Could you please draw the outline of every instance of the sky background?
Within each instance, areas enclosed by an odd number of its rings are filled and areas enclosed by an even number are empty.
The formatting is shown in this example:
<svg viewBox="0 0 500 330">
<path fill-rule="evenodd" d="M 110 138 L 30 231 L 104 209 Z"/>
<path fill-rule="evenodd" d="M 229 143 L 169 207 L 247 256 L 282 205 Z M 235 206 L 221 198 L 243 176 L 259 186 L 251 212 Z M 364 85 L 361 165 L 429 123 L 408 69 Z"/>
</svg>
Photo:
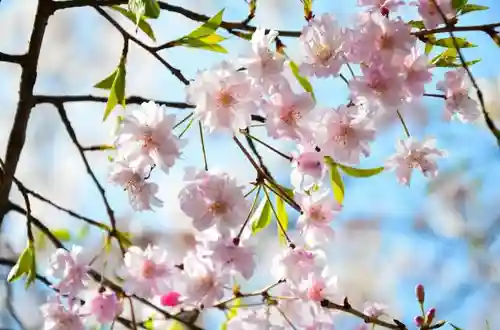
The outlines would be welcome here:
<svg viewBox="0 0 500 330">
<path fill-rule="evenodd" d="M 486 329 L 484 320 L 489 319 L 492 329 L 500 328 L 500 318 L 497 311 L 500 302 L 497 235 L 499 226 L 492 226 L 500 216 L 500 176 L 499 149 L 482 122 L 466 125 L 457 122 L 445 123 L 440 120 L 444 105 L 441 99 L 426 98 L 419 109 L 413 108 L 405 112 L 411 134 L 420 138 L 430 135 L 437 137 L 438 146 L 449 151 L 449 158 L 440 162 L 443 176 L 431 184 L 418 174 L 414 178 L 410 189 L 397 185 L 394 173 L 384 173 L 369 179 L 345 179 L 346 193 L 344 209 L 334 224 L 338 236 L 327 250 L 332 266 L 339 275 L 341 286 L 352 302 L 360 307 L 365 299 L 381 301 L 389 305 L 392 314 L 409 323 L 418 311 L 413 292 L 414 285 L 420 282 L 426 284 L 429 304 L 437 308 L 438 316 L 466 329 Z M 43 43 L 35 94 L 66 95 L 107 95 L 91 87 L 112 72 L 118 63 L 122 45 L 121 35 L 91 8 L 64 10 L 51 17 Z M 26 141 L 16 175 L 26 186 L 62 205 L 96 220 L 108 222 L 104 206 L 54 108 L 46 104 L 36 106 L 32 111 Z M 202 167 L 202 157 L 197 128 L 184 135 L 190 140 L 182 158 L 168 176 L 156 172 L 152 177 L 160 186 L 160 197 L 166 205 L 156 212 L 132 213 L 123 190 L 106 184 L 110 152 L 88 152 L 87 156 L 106 190 L 123 230 L 132 232 L 136 238 L 164 245 L 175 255 L 181 255 L 187 244 L 181 239 L 192 232 L 190 222 L 180 211 L 177 201 L 185 165 Z M 145 51 L 131 43 L 127 66 L 127 94 L 168 101 L 185 101 L 184 87 L 162 65 Z M 495 99 L 500 90 L 499 49 L 485 33 L 459 33 L 480 47 L 464 50 L 466 60 L 483 59 L 471 69 L 484 88 L 488 105 L 495 118 L 500 119 L 500 107 Z M 35 0 L 3 0 L 0 4 L 0 51 L 19 55 L 26 50 L 36 7 Z M 223 59 L 232 60 L 249 50 L 249 43 L 220 31 L 228 40 L 223 43 L 230 54 L 220 54 L 180 47 L 164 51 L 160 54 L 189 79 Z M 76 103 L 67 105 L 68 114 L 82 145 L 111 143 L 116 115 L 124 112 L 117 108 L 106 122 L 102 123 L 103 103 Z M 222 169 L 237 177 L 242 184 L 255 179 L 255 172 L 226 135 L 205 136 L 209 169 Z M 300 30 L 304 23 L 300 0 L 258 0 L 256 17 L 252 24 L 267 28 Z M 12 64 L 0 63 L 0 155 L 4 154 L 17 103 L 20 68 Z M 14 286 L 14 307 L 30 330 L 39 328 L 41 320 L 37 308 L 44 300 L 45 289 L 38 286 L 25 292 L 22 285 Z M 237 21 L 246 17 L 247 7 L 243 0 L 186 0 L 169 2 L 211 16 L 225 7 L 224 21 Z M 11 212 L 4 223 L 0 235 L 0 257 L 21 252 L 25 245 L 25 219 Z M 161 19 L 151 22 L 159 44 L 184 35 L 201 24 L 177 14 L 162 12 Z M 401 125 L 387 125 L 372 146 L 372 154 L 359 167 L 379 167 L 393 151 L 396 139 L 405 136 Z M 347 88 L 341 79 L 311 80 L 320 107 L 332 107 L 347 102 Z M 67 228 L 76 238 L 83 224 L 37 200 L 32 200 L 33 213 L 52 229 Z M 313 9 L 316 15 L 333 12 L 343 26 L 348 26 L 359 9 L 354 1 L 315 0 Z M 459 19 L 462 26 L 500 21 L 500 2 L 475 0 L 471 3 L 489 6 L 489 10 L 467 14 Z M 263 148 L 259 148 L 272 172 L 284 185 L 288 185 L 290 169 L 286 162 Z M 258 277 L 247 288 L 258 288 L 269 283 L 269 259 L 260 253 Z M 78 242 L 97 254 L 102 247 L 102 234 L 92 231 L 88 236 Z M 269 229 L 258 238 L 259 251 L 278 248 L 275 232 Z M 297 39 L 284 38 L 288 55 L 300 61 Z M 263 129 L 254 129 L 256 134 L 284 151 L 292 149 L 290 144 L 268 140 Z M 0 312 L 0 328 L 17 328 L 12 318 Z M 425 91 L 432 93 L 445 70 L 436 68 L 433 81 Z M 52 249 L 47 244 L 38 255 L 40 270 Z M 218 316 L 205 317 L 206 329 L 217 329 Z M 416 9 L 407 8 L 399 13 L 407 20 L 416 18 Z M 6 285 L 0 287 L 0 311 L 5 309 Z M 112 13 L 123 26 L 133 32 L 132 23 Z M 11 198 L 23 206 L 21 195 L 13 188 Z M 187 110 L 168 109 L 181 118 L 188 114 Z M 151 45 L 150 40 L 139 31 L 139 38 Z M 4 266 L 0 271 L 0 280 L 8 274 Z M 147 318 L 150 312 L 145 310 L 141 313 Z"/>
</svg>

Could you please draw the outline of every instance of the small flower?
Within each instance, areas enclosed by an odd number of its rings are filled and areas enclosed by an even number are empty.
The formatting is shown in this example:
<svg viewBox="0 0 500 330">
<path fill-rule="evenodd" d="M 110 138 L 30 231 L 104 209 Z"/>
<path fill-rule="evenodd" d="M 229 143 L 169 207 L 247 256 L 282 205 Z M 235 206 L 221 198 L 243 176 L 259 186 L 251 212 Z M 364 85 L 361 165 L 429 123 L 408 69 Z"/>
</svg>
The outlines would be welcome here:
<svg viewBox="0 0 500 330">
<path fill-rule="evenodd" d="M 135 245 L 129 248 L 124 257 L 124 265 L 120 271 L 121 275 L 124 279 L 124 290 L 130 294 L 135 294 L 144 298 L 149 299 L 155 296 L 171 290 L 172 284 L 172 276 L 174 271 L 174 267 L 168 263 L 168 256 L 166 251 L 155 246 L 148 245 L 145 251 Z"/>
<path fill-rule="evenodd" d="M 90 268 L 86 257 L 81 246 L 72 245 L 71 252 L 61 248 L 57 249 L 50 259 L 49 274 L 61 280 L 54 288 L 58 289 L 60 293 L 73 297 L 84 288 L 85 288 L 90 278 L 87 273 Z"/>
<path fill-rule="evenodd" d="M 306 190 L 310 190 L 315 184 L 320 185 L 321 181 L 325 176 L 327 172 L 323 162 L 324 156 L 322 152 L 317 152 L 313 146 L 307 143 L 303 144 L 299 144 L 298 147 L 299 153 L 292 153 L 292 163 L 291 182 L 295 189 L 299 191 Z"/>
<path fill-rule="evenodd" d="M 361 6 L 369 6 L 369 10 L 378 11 L 383 15 L 386 13 L 389 14 L 389 12 L 393 12 L 397 11 L 397 10 L 400 5 L 404 5 L 405 3 L 404 1 L 396 0 L 358 0 L 358 5 Z"/>
<path fill-rule="evenodd" d="M 423 54 L 419 54 L 418 49 L 414 48 L 411 53 L 412 54 L 406 56 L 403 63 L 405 74 L 405 85 L 407 92 L 410 97 L 421 97 L 424 93 L 424 89 L 426 84 L 432 81 L 432 74 L 429 70 L 431 66 L 429 64 L 427 55 Z"/>
<path fill-rule="evenodd" d="M 438 171 L 436 160 L 437 157 L 443 157 L 447 154 L 439 149 L 435 148 L 435 139 L 428 138 L 421 142 L 418 141 L 413 138 L 407 138 L 409 139 L 399 141 L 396 146 L 397 153 L 389 158 L 386 164 L 386 168 L 389 170 L 395 170 L 399 183 L 409 186 L 413 170 L 418 169 L 427 177 L 433 178 L 437 175 Z"/>
<path fill-rule="evenodd" d="M 59 296 L 51 297 L 49 301 L 45 304 L 40 307 L 44 320 L 43 330 L 85 330 L 81 315 L 79 313 L 79 306 L 71 302 L 69 308 L 65 308 L 62 303 Z"/>
<path fill-rule="evenodd" d="M 437 8 L 436 5 L 440 8 L 445 17 L 449 20 L 453 19 L 456 15 L 456 11 L 452 5 L 452 0 L 417 0 L 411 4 L 418 6 L 418 11 L 423 21 L 424 25 L 426 29 L 434 29 L 439 25 L 444 23 L 442 15 Z"/>
<path fill-rule="evenodd" d="M 274 276 L 279 279 L 284 278 L 291 281 L 293 283 L 299 283 L 302 279 L 307 278 L 309 273 L 320 270 L 324 266 L 325 256 L 320 250 L 308 250 L 301 247 L 297 247 L 294 249 L 286 249 L 279 255 L 274 258 L 272 271 Z"/>
<path fill-rule="evenodd" d="M 381 316 L 386 315 L 387 306 L 383 304 L 375 302 L 373 303 L 365 303 L 364 314 L 368 315 L 374 318 L 378 318 Z"/>
<path fill-rule="evenodd" d="M 114 321 L 123 311 L 123 307 L 122 303 L 114 292 L 110 291 L 102 291 L 104 292 L 99 292 L 88 302 L 90 315 L 91 314 L 96 317 L 97 321 L 102 324 L 110 323 Z"/>
</svg>

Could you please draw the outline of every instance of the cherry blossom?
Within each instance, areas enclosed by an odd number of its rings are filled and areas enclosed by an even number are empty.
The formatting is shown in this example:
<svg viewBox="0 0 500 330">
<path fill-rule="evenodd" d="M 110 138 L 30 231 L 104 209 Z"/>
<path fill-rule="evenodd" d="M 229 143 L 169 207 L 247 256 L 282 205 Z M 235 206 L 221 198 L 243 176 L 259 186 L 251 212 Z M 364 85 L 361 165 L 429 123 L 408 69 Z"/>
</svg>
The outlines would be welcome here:
<svg viewBox="0 0 500 330">
<path fill-rule="evenodd" d="M 328 242 L 334 235 L 334 231 L 329 225 L 336 213 L 340 212 L 341 206 L 332 197 L 331 191 L 325 190 L 322 192 L 314 192 L 309 195 L 303 194 L 299 194 L 295 197 L 304 212 L 299 217 L 297 223 L 297 228 L 304 237 L 306 243 L 310 246 L 317 246 Z"/>
<path fill-rule="evenodd" d="M 325 260 L 325 256 L 322 250 L 308 250 L 302 247 L 297 247 L 294 249 L 288 248 L 283 250 L 281 254 L 276 255 L 273 261 L 273 265 L 272 272 L 276 279 L 280 279 L 284 278 L 291 281 L 293 283 L 299 283 L 302 279 L 307 278 L 309 273 L 319 271 L 323 268 Z"/>
<path fill-rule="evenodd" d="M 180 149 L 188 142 L 185 140 L 180 140 L 173 134 L 172 129 L 175 122 L 175 114 L 166 115 L 166 107 L 159 105 L 152 101 L 142 104 L 140 108 L 125 116 L 117 133 L 117 137 L 115 143 L 125 158 L 137 167 L 145 167 L 157 165 L 167 174 L 181 154 Z"/>
<path fill-rule="evenodd" d="M 388 307 L 388 306 L 385 305 L 377 302 L 370 303 L 368 301 L 365 305 L 364 312 L 365 314 L 375 318 L 378 318 L 384 315 L 386 315 L 386 311 Z"/>
<path fill-rule="evenodd" d="M 294 93 L 289 85 L 284 85 L 269 97 L 269 101 L 265 100 L 262 104 L 263 110 L 267 117 L 266 122 L 267 131 L 270 136 L 276 139 L 281 138 L 296 140 L 310 140 L 312 135 L 312 129 L 311 125 L 312 121 L 311 111 L 314 109 L 315 103 L 310 93 L 304 92 L 297 94 Z"/>
<path fill-rule="evenodd" d="M 70 251 L 60 248 L 56 250 L 50 258 L 50 265 L 48 270 L 48 274 L 61 280 L 58 284 L 54 286 L 57 289 L 63 294 L 73 297 L 86 287 L 90 277 L 87 273 L 90 268 L 88 258 L 85 254 L 81 246 L 73 245 Z"/>
<path fill-rule="evenodd" d="M 456 14 L 456 12 L 452 5 L 452 0 L 418 0 L 411 3 L 418 7 L 418 12 L 422 18 L 424 25 L 426 29 L 434 29 L 439 25 L 444 23 L 442 16 L 438 9 L 436 7 L 437 4 L 446 18 L 446 19 L 450 20 L 454 18 Z"/>
<path fill-rule="evenodd" d="M 358 0 L 358 5 L 361 6 L 369 6 L 370 11 L 371 10 L 378 11 L 383 15 L 388 15 L 390 11 L 391 12 L 397 11 L 398 7 L 405 4 L 405 2 L 404 1 L 396 0 Z"/>
<path fill-rule="evenodd" d="M 152 182 L 146 182 L 146 178 L 150 175 L 146 173 L 146 168 L 134 168 L 130 166 L 130 162 L 126 160 L 119 160 L 113 163 L 114 166 L 109 176 L 109 180 L 113 183 L 122 186 L 128 193 L 129 202 L 134 210 L 137 211 L 153 210 L 153 206 L 160 207 L 164 204 L 159 198 L 155 196 L 158 192 L 159 188 L 157 184 Z"/>
<path fill-rule="evenodd" d="M 436 158 L 446 156 L 445 152 L 435 147 L 435 140 L 431 138 L 427 138 L 420 142 L 413 138 L 409 138 L 405 140 L 399 140 L 396 146 L 397 153 L 389 158 L 386 164 L 386 170 L 395 170 L 398 180 L 401 184 L 409 186 L 410 184 L 413 169 L 418 169 L 427 177 L 434 178 L 438 172 Z"/>
<path fill-rule="evenodd" d="M 445 111 L 443 116 L 445 120 L 451 120 L 454 115 L 461 121 L 465 123 L 477 120 L 481 115 L 477 102 L 469 97 L 469 87 L 465 79 L 466 71 L 462 68 L 455 70 L 446 72 L 445 75 L 444 80 L 437 83 L 437 89 L 444 92 L 446 98 Z"/>
<path fill-rule="evenodd" d="M 201 304 L 208 307 L 213 304 L 218 300 L 222 299 L 224 295 L 224 285 L 229 282 L 229 274 L 223 271 L 207 258 L 202 258 L 201 256 L 191 253 L 186 256 L 183 263 L 184 267 L 184 270 L 182 278 L 185 284 L 183 294 L 184 302 L 190 304 Z"/>
<path fill-rule="evenodd" d="M 97 292 L 86 305 L 90 314 L 96 317 L 96 319 L 99 323 L 104 324 L 113 322 L 123 311 L 123 307 L 122 303 L 117 296 L 115 292 L 104 290 L 101 292 Z"/>
<path fill-rule="evenodd" d="M 297 191 L 310 190 L 315 185 L 320 186 L 322 179 L 326 176 L 327 171 L 323 161 L 324 157 L 323 153 L 318 151 L 310 144 L 306 143 L 297 145 L 299 152 L 295 153 L 292 153 L 292 162 L 291 183 Z"/>
<path fill-rule="evenodd" d="M 49 298 L 48 302 L 40 307 L 44 320 L 43 330 L 85 330 L 82 318 L 79 312 L 79 306 L 71 301 L 68 308 L 65 308 L 62 303 L 59 296 Z"/>
<path fill-rule="evenodd" d="M 230 63 L 226 61 L 221 62 L 210 70 L 199 73 L 196 79 L 193 83 L 186 87 L 187 97 L 187 101 L 196 105 L 194 112 L 196 118 L 200 119 L 209 132 L 220 131 L 233 133 L 250 125 L 252 114 L 256 113 L 257 109 L 255 101 L 258 95 L 245 72 L 239 70 Z"/>
<path fill-rule="evenodd" d="M 171 291 L 161 297 L 161 303 L 163 306 L 167 306 L 172 307 L 179 305 L 181 303 L 180 298 L 181 298 L 181 294 L 179 292 L 175 291 Z"/>
<path fill-rule="evenodd" d="M 129 294 L 134 294 L 147 299 L 171 290 L 173 285 L 173 277 L 175 270 L 173 266 L 169 264 L 167 252 L 156 246 L 147 245 L 147 249 L 143 250 L 139 247 L 135 246 L 130 247 L 125 254 L 123 267 L 119 271 L 121 276 L 125 281 L 123 285 L 125 291 Z"/>
<path fill-rule="evenodd" d="M 432 73 L 428 70 L 431 68 L 428 57 L 424 54 L 419 54 L 418 49 L 413 47 L 411 54 L 406 56 L 403 63 L 404 67 L 405 79 L 405 85 L 409 98 L 414 97 L 418 98 L 423 96 L 425 87 L 426 84 L 432 82 Z"/>
<path fill-rule="evenodd" d="M 332 157 L 334 161 L 346 164 L 351 164 L 355 165 L 359 163 L 361 155 L 368 156 L 370 153 L 369 143 L 375 139 L 375 131 L 372 127 L 370 119 L 361 113 L 358 107 L 354 106 L 340 106 L 338 109 L 325 111 L 322 121 L 322 129 L 316 132 L 316 139 L 322 152 Z"/>
<path fill-rule="evenodd" d="M 270 49 L 271 45 L 275 42 L 278 32 L 274 30 L 270 30 L 266 35 L 266 29 L 258 28 L 253 34 L 251 39 L 252 51 L 250 55 L 240 57 L 238 62 L 246 69 L 246 72 L 251 79 L 253 84 L 256 89 L 265 94 L 269 93 L 275 85 L 279 85 L 287 81 L 286 80 L 283 75 L 285 57 L 281 54 Z"/>
<path fill-rule="evenodd" d="M 262 308 L 260 309 L 240 309 L 235 317 L 229 320 L 227 324 L 227 330 L 285 330 L 286 328 L 279 325 L 273 324 L 271 323 L 268 311 Z"/>
<path fill-rule="evenodd" d="M 232 228 L 236 228 L 244 222 L 250 208 L 250 203 L 245 198 L 243 194 L 243 186 L 239 186 L 234 178 L 225 173 L 213 173 L 204 171 L 200 171 L 196 173 L 191 173 L 185 177 L 186 184 L 179 193 L 180 209 L 189 217 L 193 220 L 193 226 L 200 231 L 207 229 L 214 226 L 222 233 L 226 233 Z"/>
<path fill-rule="evenodd" d="M 344 62 L 342 47 L 344 40 L 343 33 L 332 15 L 326 13 L 317 18 L 312 19 L 308 25 L 304 27 L 299 40 L 305 54 L 300 67 L 300 71 L 309 76 L 314 76 L 321 78 L 338 75 L 341 67 Z"/>
</svg>

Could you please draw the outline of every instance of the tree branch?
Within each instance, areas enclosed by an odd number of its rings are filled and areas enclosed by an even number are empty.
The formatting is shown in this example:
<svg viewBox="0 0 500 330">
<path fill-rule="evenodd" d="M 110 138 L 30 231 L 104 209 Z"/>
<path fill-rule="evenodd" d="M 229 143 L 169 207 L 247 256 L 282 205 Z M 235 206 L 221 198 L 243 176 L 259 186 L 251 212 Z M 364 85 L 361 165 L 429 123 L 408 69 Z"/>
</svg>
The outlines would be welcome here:
<svg viewBox="0 0 500 330">
<path fill-rule="evenodd" d="M 0 173 L 0 180 L 2 183 L 0 187 L 0 226 L 4 217 L 13 180 L 24 144 L 26 137 L 26 132 L 33 102 L 33 89 L 36 81 L 38 61 L 44 35 L 49 18 L 54 13 L 53 2 L 49 0 L 39 0 L 35 16 L 34 24 L 29 43 L 28 51 L 24 57 L 20 81 L 19 94 L 19 99 L 13 125 L 9 135 L 6 152 L 4 173 Z"/>
<path fill-rule="evenodd" d="M 23 65 L 23 61 L 26 55 L 14 55 L 1 52 L 0 53 L 0 62 L 5 62 L 10 63 Z"/>
<path fill-rule="evenodd" d="M 419 37 L 437 33 L 450 32 L 454 32 L 477 31 L 481 31 L 489 34 L 490 32 L 494 31 L 495 28 L 500 27 L 500 22 L 496 23 L 480 25 L 466 26 L 462 26 L 446 25 L 446 26 L 434 29 L 416 31 L 411 33 L 413 35 Z"/>
</svg>

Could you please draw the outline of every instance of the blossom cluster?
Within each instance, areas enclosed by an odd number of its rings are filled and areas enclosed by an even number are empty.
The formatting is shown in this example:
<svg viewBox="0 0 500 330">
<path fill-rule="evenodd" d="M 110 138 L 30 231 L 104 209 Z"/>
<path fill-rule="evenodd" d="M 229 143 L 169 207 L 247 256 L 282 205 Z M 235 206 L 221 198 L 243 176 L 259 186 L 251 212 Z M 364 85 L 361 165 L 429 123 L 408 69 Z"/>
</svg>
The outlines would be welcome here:
<svg viewBox="0 0 500 330">
<path fill-rule="evenodd" d="M 348 83 L 349 101 L 334 109 L 319 107 L 312 92 L 295 90 L 285 74 L 290 60 L 282 50 L 273 47 L 280 37 L 275 30 L 256 29 L 251 40 L 252 50 L 233 62 L 223 61 L 212 68 L 198 73 L 196 79 L 186 88 L 187 102 L 194 106 L 194 116 L 207 131 L 233 135 L 249 127 L 256 115 L 264 119 L 266 132 L 270 138 L 294 141 L 297 151 L 291 154 L 291 182 L 293 186 L 293 201 L 301 210 L 297 225 L 301 237 L 274 257 L 272 272 L 276 285 L 264 293 L 265 305 L 241 309 L 227 324 L 227 329 L 287 329 L 291 328 L 316 329 L 332 329 L 338 312 L 327 307 L 330 301 L 343 302 L 334 272 L 326 264 L 323 246 L 335 237 L 330 223 L 343 208 L 334 198 L 326 180 L 328 159 L 342 165 L 355 166 L 371 154 L 370 145 L 378 135 L 377 119 L 383 116 L 400 116 L 399 109 L 418 103 L 425 94 L 425 88 L 432 80 L 432 66 L 427 55 L 420 53 L 410 26 L 401 19 L 388 17 L 405 2 L 397 0 L 359 0 L 359 5 L 368 7 L 368 11 L 360 13 L 353 27 L 341 27 L 333 15 L 325 14 L 312 18 L 303 29 L 299 41 L 303 54 L 299 67 L 301 75 L 321 79 L 339 76 L 342 68 L 347 67 L 354 73 Z M 46 330 L 83 329 L 86 318 L 92 317 L 102 324 L 114 322 L 123 310 L 123 298 L 130 295 L 150 300 L 159 297 L 165 308 L 177 307 L 202 309 L 211 307 L 226 308 L 240 291 L 233 289 L 234 278 L 253 279 L 257 264 L 249 220 L 255 210 L 244 194 L 244 187 L 226 173 L 187 167 L 183 186 L 178 196 L 178 203 L 197 231 L 195 248 L 187 253 L 180 264 L 174 264 L 167 251 L 158 246 L 129 247 L 124 254 L 122 267 L 118 273 L 123 282 L 123 293 L 101 288 L 83 305 L 79 294 L 88 287 L 90 262 L 82 256 L 82 248 L 75 245 L 71 251 L 60 249 L 51 258 L 50 274 L 60 280 L 55 286 L 60 295 L 42 307 Z M 124 116 L 116 135 L 117 158 L 110 173 L 110 180 L 127 191 L 132 208 L 137 211 L 151 210 L 164 204 L 157 196 L 159 186 L 150 180 L 151 171 L 157 167 L 167 174 L 176 163 L 186 142 L 174 135 L 175 116 L 167 113 L 166 108 L 149 101 Z M 396 152 L 386 161 L 385 170 L 394 170 L 400 183 L 410 185 L 413 170 L 417 169 L 429 178 L 438 174 L 437 159 L 446 155 L 431 138 L 418 139 L 409 136 L 396 142 Z M 436 86 L 445 100 L 444 120 L 458 119 L 463 122 L 475 121 L 480 115 L 476 102 L 469 98 L 464 69 L 449 71 Z M 428 29 L 443 23 L 432 0 L 420 0 L 413 3 Z M 363 313 L 377 319 L 385 313 L 385 307 L 377 302 L 368 302 Z M 451 19 L 456 15 L 449 0 L 436 1 L 446 16 Z M 352 66 L 360 67 L 359 75 L 355 75 Z"/>
</svg>

